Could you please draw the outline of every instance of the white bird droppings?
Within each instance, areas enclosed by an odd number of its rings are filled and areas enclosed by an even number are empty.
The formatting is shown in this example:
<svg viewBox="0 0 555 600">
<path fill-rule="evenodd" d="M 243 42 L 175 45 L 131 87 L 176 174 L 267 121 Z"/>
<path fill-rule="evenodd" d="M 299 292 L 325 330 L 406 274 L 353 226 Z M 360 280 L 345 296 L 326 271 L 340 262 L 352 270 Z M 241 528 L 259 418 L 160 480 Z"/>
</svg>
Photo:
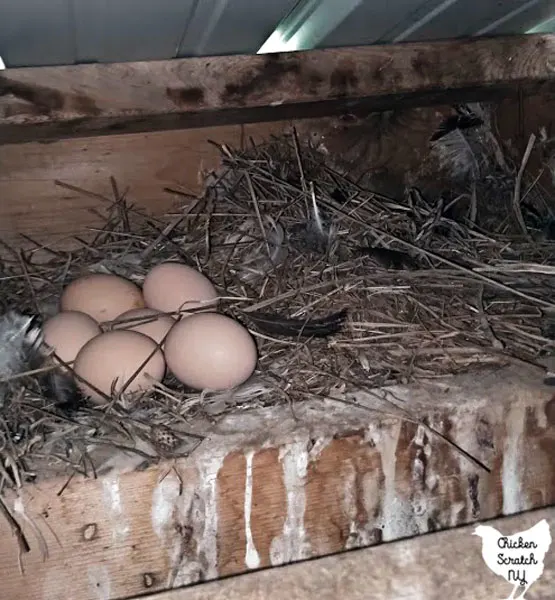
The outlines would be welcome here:
<svg viewBox="0 0 555 600">
<path fill-rule="evenodd" d="M 199 544 L 199 554 L 202 553 L 206 567 L 204 574 L 204 579 L 213 579 L 218 577 L 218 507 L 217 486 L 218 474 L 223 464 L 226 454 L 222 453 L 209 456 L 199 461 L 199 479 L 202 483 L 201 495 L 204 499 L 204 527 L 202 537 Z"/>
<path fill-rule="evenodd" d="M 414 521 L 413 508 L 396 493 L 396 452 L 402 424 L 400 420 L 386 428 L 381 428 L 375 431 L 370 427 L 369 433 L 381 455 L 382 469 L 384 476 L 384 492 L 382 504 L 382 526 L 383 534 L 382 538 L 384 542 L 400 538 L 418 532 Z"/>
<path fill-rule="evenodd" d="M 524 430 L 526 415 L 526 409 L 524 405 L 519 403 L 512 403 L 506 421 L 506 425 L 505 446 L 503 452 L 502 479 L 503 507 L 503 515 L 509 515 L 514 514 L 526 509 L 526 503 L 522 491 L 520 475 L 523 471 L 521 467 L 522 446 L 524 434 Z"/>
<path fill-rule="evenodd" d="M 286 500 L 287 504 L 286 517 L 281 536 L 273 538 L 270 549 L 270 560 L 272 565 L 278 565 L 310 557 L 310 546 L 306 538 L 306 532 L 304 522 L 306 499 L 305 487 L 308 462 L 307 441 L 301 441 L 296 443 L 280 448 L 279 455 L 283 470 L 283 479 L 286 492 Z"/>
<path fill-rule="evenodd" d="M 172 525 L 172 518 L 180 492 L 180 481 L 172 472 L 160 481 L 154 489 L 153 494 L 151 514 L 152 526 L 154 531 L 163 543 L 164 542 L 166 529 Z"/>
<path fill-rule="evenodd" d="M 244 514 L 245 524 L 246 546 L 245 564 L 250 569 L 258 568 L 260 564 L 260 556 L 256 549 L 252 535 L 251 524 L 252 495 L 253 493 L 253 465 L 254 451 L 249 451 L 246 455 L 246 470 L 245 493 L 245 501 Z"/>
<path fill-rule="evenodd" d="M 107 509 L 109 519 L 111 523 L 112 531 L 112 540 L 116 543 L 125 541 L 129 533 L 130 529 L 128 522 L 126 518 L 122 502 L 120 490 L 120 482 L 119 475 L 114 474 L 103 479 L 103 490 L 104 502 Z"/>
<path fill-rule="evenodd" d="M 111 596 L 111 584 L 110 575 L 108 569 L 105 565 L 91 565 L 87 567 L 87 575 L 89 583 L 90 597 L 99 600 L 110 600 Z"/>
</svg>

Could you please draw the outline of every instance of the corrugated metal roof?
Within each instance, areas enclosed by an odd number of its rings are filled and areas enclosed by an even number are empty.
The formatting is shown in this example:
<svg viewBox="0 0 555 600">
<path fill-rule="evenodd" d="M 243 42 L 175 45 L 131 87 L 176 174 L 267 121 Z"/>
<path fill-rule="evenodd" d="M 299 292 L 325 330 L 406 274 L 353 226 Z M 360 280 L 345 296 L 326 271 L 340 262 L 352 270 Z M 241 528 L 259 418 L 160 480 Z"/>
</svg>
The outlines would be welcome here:
<svg viewBox="0 0 555 600">
<path fill-rule="evenodd" d="M 543 31 L 555 31 L 555 20 L 547 23 L 555 14 L 555 0 L 268 0 L 81 0 L 0 0 L 0 55 L 8 67 L 72 64 L 91 61 L 106 62 L 165 59 L 190 56 L 247 53 L 256 53 L 276 28 L 289 40 L 288 45 L 272 45 L 272 50 L 342 46 L 400 41 L 433 40 L 472 35 L 522 33 L 544 22 Z"/>
</svg>

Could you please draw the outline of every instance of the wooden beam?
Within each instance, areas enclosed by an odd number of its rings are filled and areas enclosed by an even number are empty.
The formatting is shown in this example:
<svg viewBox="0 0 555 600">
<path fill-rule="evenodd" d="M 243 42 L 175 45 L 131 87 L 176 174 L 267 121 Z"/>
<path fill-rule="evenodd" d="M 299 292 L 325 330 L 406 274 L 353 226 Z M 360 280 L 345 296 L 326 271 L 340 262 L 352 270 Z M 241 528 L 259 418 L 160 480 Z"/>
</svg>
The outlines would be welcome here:
<svg viewBox="0 0 555 600">
<path fill-rule="evenodd" d="M 168 61 L 33 68 L 7 70 L 0 75 L 0 143 L 42 140 L 70 137 L 185 128 L 322 116 L 347 112 L 384 110 L 411 104 L 444 104 L 473 100 L 499 99 L 518 93 L 519 86 L 525 91 L 533 91 L 555 80 L 555 35 L 523 36 L 320 50 L 294 53 L 248 56 L 207 57 Z"/>
<path fill-rule="evenodd" d="M 26 575 L 20 575 L 17 544 L 6 521 L 0 518 L 0 566 L 3 600 L 54 600 L 65 598 L 116 600 L 328 554 L 525 511 L 555 503 L 555 415 L 552 391 L 541 384 L 541 374 L 533 368 L 513 367 L 375 391 L 383 397 L 389 394 L 489 467 L 488 474 L 420 426 L 334 401 L 308 401 L 293 408 L 281 406 L 228 415 L 188 458 L 142 471 L 102 471 L 98 480 L 58 479 L 23 487 L 20 501 L 8 496 L 6 501 L 31 545 L 31 552 L 21 556 Z M 49 554 L 45 561 L 30 522 L 44 535 Z M 375 397 L 360 396 L 358 403 L 375 402 Z"/>
<path fill-rule="evenodd" d="M 412 600 L 416 599 L 441 600 L 451 597 L 461 600 L 508 598 L 513 586 L 487 568 L 481 556 L 481 539 L 472 535 L 475 525 L 413 538 L 382 546 L 359 550 L 286 566 L 280 569 L 269 569 L 185 589 L 140 596 L 140 600 L 203 600 L 207 598 L 218 600 L 336 600 L 343 597 L 352 600 Z M 555 507 L 490 521 L 486 523 L 506 535 L 511 535 L 528 529 L 545 518 L 555 535 Z M 531 587 L 526 597 L 542 600 L 552 600 L 555 583 L 555 553 L 552 548 L 545 557 L 543 574 Z"/>
</svg>

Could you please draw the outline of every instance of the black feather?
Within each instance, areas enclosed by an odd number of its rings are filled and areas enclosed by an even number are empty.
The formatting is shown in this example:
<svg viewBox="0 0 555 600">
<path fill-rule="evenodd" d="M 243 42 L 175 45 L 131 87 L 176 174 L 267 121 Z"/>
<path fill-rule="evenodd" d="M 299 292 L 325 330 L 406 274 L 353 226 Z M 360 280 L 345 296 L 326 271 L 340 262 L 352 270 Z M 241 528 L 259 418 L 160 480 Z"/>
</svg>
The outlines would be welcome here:
<svg viewBox="0 0 555 600">
<path fill-rule="evenodd" d="M 340 188 L 336 188 L 330 193 L 330 197 L 337 202 L 341 204 L 343 204 L 348 201 L 346 196 Z"/>
<path fill-rule="evenodd" d="M 45 372 L 39 379 L 39 385 L 41 386 L 44 396 L 53 400 L 57 409 L 69 416 L 85 405 L 85 400 L 74 378 L 60 369 L 55 369 Z"/>
<path fill-rule="evenodd" d="M 361 246 L 356 248 L 356 251 L 359 256 L 366 256 L 375 260 L 385 268 L 398 270 L 406 268 L 409 269 L 417 268 L 418 266 L 415 260 L 407 253 L 395 250 L 369 246 Z"/>
<path fill-rule="evenodd" d="M 471 113 L 461 113 L 454 115 L 452 115 L 443 120 L 436 131 L 431 137 L 430 141 L 436 141 L 453 131 L 457 129 L 463 130 L 478 127 L 484 124 L 484 120 L 475 114 L 470 112 Z"/>
<path fill-rule="evenodd" d="M 555 220 L 553 219 L 549 219 L 545 225 L 543 230 L 545 236 L 548 241 L 555 241 Z"/>
<path fill-rule="evenodd" d="M 346 309 L 323 318 L 313 319 L 297 319 L 285 317 L 281 315 L 272 313 L 254 312 L 244 313 L 244 316 L 254 324 L 260 332 L 269 335 L 276 335 L 295 338 L 304 337 L 316 337 L 321 338 L 328 337 L 337 333 L 340 331 L 347 315 Z"/>
</svg>

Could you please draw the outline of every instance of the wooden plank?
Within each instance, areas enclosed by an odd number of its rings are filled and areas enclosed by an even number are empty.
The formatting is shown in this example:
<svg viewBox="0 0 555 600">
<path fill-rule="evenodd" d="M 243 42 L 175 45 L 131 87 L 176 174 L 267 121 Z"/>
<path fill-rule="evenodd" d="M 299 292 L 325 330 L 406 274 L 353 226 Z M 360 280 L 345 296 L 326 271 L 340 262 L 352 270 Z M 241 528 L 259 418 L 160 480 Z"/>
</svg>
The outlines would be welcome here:
<svg viewBox="0 0 555 600">
<path fill-rule="evenodd" d="M 55 185 L 56 179 L 111 198 L 110 175 L 115 177 L 121 189 L 129 188 L 128 199 L 151 215 L 162 216 L 177 203 L 184 204 L 188 199 L 164 191 L 164 187 L 171 187 L 195 195 L 203 189 L 202 171 L 218 168 L 220 161 L 219 151 L 208 140 L 212 140 L 239 148 L 251 137 L 259 143 L 272 134 L 280 134 L 290 123 L 277 122 L 268 124 L 239 125 L 199 130 L 158 132 L 60 141 L 48 144 L 32 143 L 0 146 L 0 240 L 19 247 L 30 246 L 19 235 L 31 236 L 37 243 L 53 245 L 58 249 L 74 246 L 73 235 L 86 236 L 87 228 L 103 226 L 102 218 L 93 209 L 102 213 L 107 206 L 105 202 Z"/>
<path fill-rule="evenodd" d="M 282 54 L 191 58 L 170 61 L 87 65 L 8 70 L 0 76 L 0 143 L 82 136 L 196 127 L 326 116 L 346 111 L 391 109 L 401 105 L 461 102 L 467 100 L 501 98 L 517 93 L 519 85 L 527 93 L 555 80 L 555 35 L 539 35 L 335 49 Z"/>
<path fill-rule="evenodd" d="M 507 598 L 513 587 L 504 579 L 495 575 L 486 567 L 481 555 L 481 540 L 473 535 L 474 525 L 405 540 L 394 543 L 289 565 L 278 570 L 270 569 L 209 583 L 199 586 L 142 596 L 142 600 L 260 600 L 305 600 L 317 598 L 321 600 L 336 600 L 343 597 L 352 600 L 417 600 L 443 600 L 450 597 L 465 600 Z M 553 536 L 555 532 L 555 506 L 547 509 L 536 510 L 515 516 L 492 520 L 487 523 L 506 535 L 511 535 L 528 529 L 546 518 Z M 532 600 L 552 600 L 555 583 L 555 552 L 552 548 L 545 558 L 543 575 L 531 587 L 525 598 Z"/>
<path fill-rule="evenodd" d="M 137 472 L 105 472 L 98 481 L 74 478 L 61 493 L 66 480 L 50 481 L 23 488 L 20 504 L 48 542 L 49 557 L 44 561 L 28 521 L 17 517 L 33 549 L 22 558 L 26 576 L 19 573 L 17 546 L 5 521 L 0 519 L 0 566 L 3 600 L 67 600 L 114 600 L 310 558 L 555 504 L 555 403 L 538 370 L 515 366 L 380 391 L 382 396 L 388 393 L 489 467 L 488 474 L 420 426 L 332 401 L 308 401 L 291 408 L 282 406 L 232 414 L 220 421 L 212 433 L 187 459 Z M 11 496 L 6 502 L 13 511 L 17 504 Z M 357 399 L 366 405 L 368 395 Z"/>
</svg>

